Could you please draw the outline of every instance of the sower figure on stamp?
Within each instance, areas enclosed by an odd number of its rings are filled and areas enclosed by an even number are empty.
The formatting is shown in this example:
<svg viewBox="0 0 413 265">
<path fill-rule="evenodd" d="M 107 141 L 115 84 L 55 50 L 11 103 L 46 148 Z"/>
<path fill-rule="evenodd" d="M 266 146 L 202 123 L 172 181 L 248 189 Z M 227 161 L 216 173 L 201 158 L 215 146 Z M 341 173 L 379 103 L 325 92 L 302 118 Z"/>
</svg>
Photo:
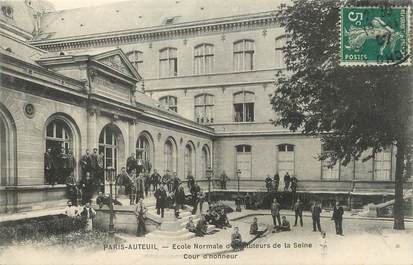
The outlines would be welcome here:
<svg viewBox="0 0 413 265">
<path fill-rule="evenodd" d="M 135 209 L 135 213 L 137 220 L 137 237 L 144 236 L 146 233 L 145 219 L 146 217 L 147 209 L 144 204 L 142 198 L 140 198 Z"/>
<path fill-rule="evenodd" d="M 321 232 L 320 215 L 322 211 L 321 207 L 318 202 L 314 202 L 313 206 L 311 208 L 313 224 L 313 232 L 316 232 L 316 227 L 320 233 Z"/>
<path fill-rule="evenodd" d="M 339 235 L 343 236 L 342 222 L 342 218 L 344 211 L 342 206 L 339 206 L 339 202 L 337 201 L 335 205 L 333 210 L 333 214 L 331 219 L 334 220 L 336 232 L 337 235 Z"/>
<path fill-rule="evenodd" d="M 167 194 L 163 185 L 159 185 L 161 186 L 156 190 L 154 195 L 156 199 L 156 207 L 158 216 L 160 213 L 162 218 L 164 217 L 164 210 L 166 206 L 167 202 Z"/>
</svg>

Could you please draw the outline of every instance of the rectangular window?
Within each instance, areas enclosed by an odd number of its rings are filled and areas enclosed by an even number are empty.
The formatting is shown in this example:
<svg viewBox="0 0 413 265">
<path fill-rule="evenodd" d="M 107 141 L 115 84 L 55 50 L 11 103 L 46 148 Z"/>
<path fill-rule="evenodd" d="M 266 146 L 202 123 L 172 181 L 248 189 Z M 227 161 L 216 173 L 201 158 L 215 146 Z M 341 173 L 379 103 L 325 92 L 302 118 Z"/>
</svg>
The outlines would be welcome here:
<svg viewBox="0 0 413 265">
<path fill-rule="evenodd" d="M 233 49 L 233 70 L 236 71 L 249 71 L 254 69 L 254 41 L 250 40 L 242 40 L 235 43 L 234 42 Z"/>
<path fill-rule="evenodd" d="M 178 70 L 177 49 L 173 48 L 165 48 L 160 51 L 159 56 L 159 73 L 161 78 L 164 77 L 170 77 L 177 76 Z"/>
<path fill-rule="evenodd" d="M 392 154 L 391 147 L 389 147 L 374 155 L 374 180 L 382 180 L 384 181 L 391 180 L 391 172 Z"/>
</svg>

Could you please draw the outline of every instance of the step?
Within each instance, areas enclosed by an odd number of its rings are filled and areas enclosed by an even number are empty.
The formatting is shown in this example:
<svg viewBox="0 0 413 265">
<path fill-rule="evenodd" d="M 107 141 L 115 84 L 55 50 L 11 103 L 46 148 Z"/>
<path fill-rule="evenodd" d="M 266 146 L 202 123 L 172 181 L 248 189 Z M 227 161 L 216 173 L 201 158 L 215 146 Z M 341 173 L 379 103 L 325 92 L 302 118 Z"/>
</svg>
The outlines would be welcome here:
<svg viewBox="0 0 413 265">
<path fill-rule="evenodd" d="M 165 235 L 169 236 L 169 235 L 173 236 L 171 235 L 176 235 L 176 236 L 184 234 L 188 232 L 189 231 L 185 228 L 181 228 L 183 229 L 180 229 L 176 231 L 166 231 L 158 230 L 152 231 L 153 234 L 160 235 Z"/>
<path fill-rule="evenodd" d="M 195 237 L 195 234 L 190 232 L 187 232 L 183 234 L 177 236 L 173 235 L 157 234 L 152 232 L 145 235 L 146 238 L 153 239 L 173 240 L 187 240 Z"/>
</svg>

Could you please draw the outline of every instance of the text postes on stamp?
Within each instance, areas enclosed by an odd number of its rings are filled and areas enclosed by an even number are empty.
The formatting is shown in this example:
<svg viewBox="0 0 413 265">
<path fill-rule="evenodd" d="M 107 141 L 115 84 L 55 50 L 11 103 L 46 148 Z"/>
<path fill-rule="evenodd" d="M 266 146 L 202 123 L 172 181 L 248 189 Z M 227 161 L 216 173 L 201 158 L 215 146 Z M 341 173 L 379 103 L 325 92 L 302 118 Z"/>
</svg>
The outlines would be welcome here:
<svg viewBox="0 0 413 265">
<path fill-rule="evenodd" d="M 410 49 L 409 44 L 409 15 L 410 17 L 409 7 L 343 7 L 341 10 L 341 48 L 340 65 L 350 66 L 353 65 L 405 65 L 410 64 L 409 53 Z"/>
</svg>

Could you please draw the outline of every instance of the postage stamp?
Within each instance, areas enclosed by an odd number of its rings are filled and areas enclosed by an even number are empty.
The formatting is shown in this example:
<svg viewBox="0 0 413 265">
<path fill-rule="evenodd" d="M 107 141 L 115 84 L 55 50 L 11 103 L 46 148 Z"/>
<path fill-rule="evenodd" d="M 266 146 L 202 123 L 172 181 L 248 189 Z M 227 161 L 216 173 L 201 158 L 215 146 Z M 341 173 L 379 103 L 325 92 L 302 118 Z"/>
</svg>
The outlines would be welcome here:
<svg viewBox="0 0 413 265">
<path fill-rule="evenodd" d="M 410 24 L 409 20 L 410 14 L 410 10 L 408 6 L 398 6 L 396 7 L 343 7 L 341 10 L 341 33 L 340 40 L 341 44 L 340 55 L 340 65 L 346 66 L 359 65 L 411 65 L 409 44 Z"/>
</svg>

